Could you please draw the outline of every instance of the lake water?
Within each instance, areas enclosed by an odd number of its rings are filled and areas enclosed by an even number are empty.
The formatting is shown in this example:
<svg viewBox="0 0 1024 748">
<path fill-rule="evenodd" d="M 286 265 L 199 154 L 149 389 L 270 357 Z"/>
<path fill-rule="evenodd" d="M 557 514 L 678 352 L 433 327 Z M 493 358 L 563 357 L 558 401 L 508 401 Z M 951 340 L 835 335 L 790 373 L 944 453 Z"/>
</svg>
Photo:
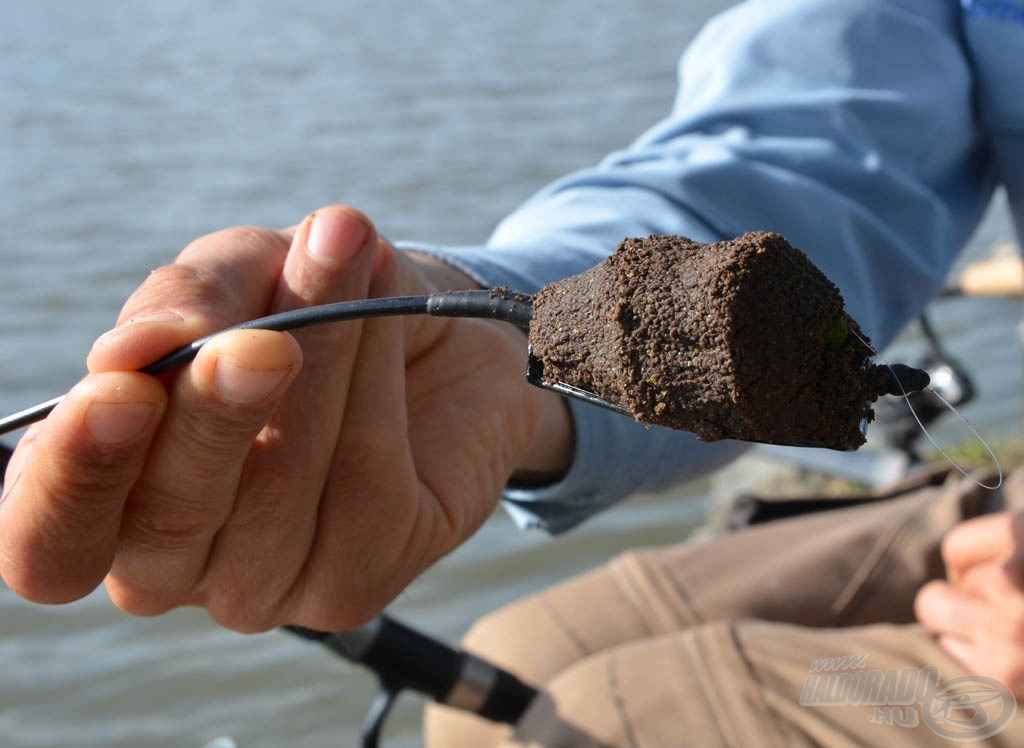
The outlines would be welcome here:
<svg viewBox="0 0 1024 748">
<path fill-rule="evenodd" d="M 197 0 L 192 3 L 37 0 L 7 5 L 0 35 L 0 377 L 0 412 L 6 413 L 59 393 L 80 376 L 91 341 L 111 325 L 122 300 L 153 267 L 164 264 L 192 237 L 232 224 L 288 225 L 319 205 L 345 201 L 365 209 L 387 236 L 456 244 L 480 242 L 502 216 L 544 183 L 622 146 L 668 111 L 674 92 L 675 59 L 696 28 L 723 2 L 647 0 L 626 4 L 607 0 L 526 0 L 514 3 L 456 0 L 423 3 L 277 2 L 270 0 Z M 243 748 L 356 745 L 360 721 L 374 687 L 370 677 L 280 633 L 243 637 L 217 629 L 201 611 L 185 610 L 155 619 L 134 619 L 115 610 L 101 591 L 71 606 L 45 607 L 25 603 L 0 586 L 0 745 L 12 748 L 84 746 L 199 746 L 216 735 L 232 734 Z M 669 498 L 636 498 L 557 542 L 517 531 L 498 513 L 481 533 L 404 593 L 392 610 L 427 631 L 451 640 L 484 611 L 635 545 L 680 540 L 700 521 L 709 493 L 705 482 Z M 950 301 L 937 306 L 934 316 L 952 352 L 968 361 L 980 392 L 968 413 L 984 431 L 1015 431 L 1022 411 L 1016 301 Z M 417 746 L 418 701 L 409 697 L 389 726 L 385 745 Z M 976 244 L 981 247 L 1010 233 L 998 206 Z"/>
</svg>

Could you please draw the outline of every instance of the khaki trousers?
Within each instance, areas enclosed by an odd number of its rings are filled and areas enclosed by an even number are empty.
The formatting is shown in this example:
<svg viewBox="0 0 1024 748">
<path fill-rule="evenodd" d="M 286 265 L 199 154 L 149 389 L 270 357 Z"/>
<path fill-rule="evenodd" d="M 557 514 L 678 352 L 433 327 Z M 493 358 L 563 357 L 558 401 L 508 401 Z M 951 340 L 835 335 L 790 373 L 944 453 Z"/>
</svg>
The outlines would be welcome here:
<svg viewBox="0 0 1024 748">
<path fill-rule="evenodd" d="M 985 745 L 1024 745 L 1024 718 L 1011 717 L 1017 705 L 990 689 L 987 705 L 950 711 L 949 682 L 957 677 L 975 696 L 983 690 L 914 623 L 913 599 L 924 582 L 943 575 L 939 544 L 945 532 L 964 519 L 1003 508 L 1024 509 L 1024 473 L 1012 475 L 1000 491 L 988 492 L 955 473 L 922 485 L 897 487 L 886 501 L 757 526 L 716 540 L 627 553 L 596 570 L 508 606 L 474 625 L 463 645 L 543 689 L 515 729 L 432 705 L 427 711 L 424 734 L 430 748 L 487 748 L 492 746 L 673 748 L 679 746 L 945 746 L 974 737 Z"/>
</svg>

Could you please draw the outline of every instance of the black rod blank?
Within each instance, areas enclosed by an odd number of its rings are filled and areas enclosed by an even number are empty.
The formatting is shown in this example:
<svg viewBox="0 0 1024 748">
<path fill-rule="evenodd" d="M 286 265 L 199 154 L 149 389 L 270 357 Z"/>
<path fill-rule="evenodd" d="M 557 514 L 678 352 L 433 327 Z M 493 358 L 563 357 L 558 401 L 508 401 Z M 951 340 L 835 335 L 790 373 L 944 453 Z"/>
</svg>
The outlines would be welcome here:
<svg viewBox="0 0 1024 748">
<path fill-rule="evenodd" d="M 411 315 L 427 315 L 441 317 L 461 317 L 488 318 L 512 323 L 522 328 L 528 327 L 532 310 L 529 297 L 502 289 L 486 289 L 437 293 L 429 295 L 389 297 L 348 301 L 297 309 L 244 322 L 196 340 L 171 352 L 141 369 L 142 374 L 159 375 L 191 362 L 203 346 L 218 335 L 231 330 L 258 329 L 284 331 L 322 324 L 375 317 Z M 62 395 L 14 413 L 0 419 L 0 436 L 20 429 L 45 418 L 64 399 Z"/>
</svg>

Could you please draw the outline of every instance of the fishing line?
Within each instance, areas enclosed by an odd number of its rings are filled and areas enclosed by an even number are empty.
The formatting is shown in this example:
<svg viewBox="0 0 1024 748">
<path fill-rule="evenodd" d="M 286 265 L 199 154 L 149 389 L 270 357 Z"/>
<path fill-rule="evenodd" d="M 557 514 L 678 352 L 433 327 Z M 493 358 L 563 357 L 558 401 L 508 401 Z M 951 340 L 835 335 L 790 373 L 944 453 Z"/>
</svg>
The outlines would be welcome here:
<svg viewBox="0 0 1024 748">
<path fill-rule="evenodd" d="M 928 392 L 937 399 L 952 413 L 956 415 L 984 448 L 991 458 L 997 472 L 997 477 L 995 483 L 991 485 L 985 483 L 972 476 L 969 472 L 950 456 L 948 452 L 939 444 L 928 430 L 915 410 L 907 392 L 893 366 L 888 363 L 873 346 L 853 329 L 849 331 L 864 345 L 868 348 L 881 364 L 888 368 L 901 392 L 908 409 L 924 435 L 936 450 L 946 459 L 948 463 L 964 476 L 980 487 L 991 490 L 997 490 L 1003 483 L 1003 471 L 996 455 L 985 439 L 981 436 L 968 418 L 963 415 L 950 403 L 930 385 L 924 388 Z"/>
</svg>

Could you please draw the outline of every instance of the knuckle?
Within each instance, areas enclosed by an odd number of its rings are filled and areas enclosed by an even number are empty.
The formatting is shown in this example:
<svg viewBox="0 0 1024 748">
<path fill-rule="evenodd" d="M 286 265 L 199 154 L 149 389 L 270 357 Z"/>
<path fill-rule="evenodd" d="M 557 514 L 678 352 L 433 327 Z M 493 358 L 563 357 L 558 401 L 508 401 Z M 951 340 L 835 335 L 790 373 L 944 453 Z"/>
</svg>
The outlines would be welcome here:
<svg viewBox="0 0 1024 748">
<path fill-rule="evenodd" d="M 115 606 L 120 610 L 128 614 L 140 617 L 152 617 L 162 615 L 184 603 L 180 596 L 169 594 L 166 590 L 120 582 L 113 579 L 108 579 L 107 586 L 108 595 Z"/>
<path fill-rule="evenodd" d="M 149 512 L 135 512 L 125 517 L 123 528 L 126 538 L 130 538 L 133 545 L 151 551 L 169 554 L 181 554 L 189 551 L 210 532 L 210 524 L 197 520 L 191 520 L 178 516 L 170 518 L 165 513 Z"/>
<path fill-rule="evenodd" d="M 301 611 L 301 624 L 320 630 L 346 630 L 363 626 L 377 616 L 384 608 L 391 598 L 381 592 L 383 585 L 361 584 L 346 584 L 343 588 L 336 587 L 325 597 L 318 596 L 305 599 Z"/>
<path fill-rule="evenodd" d="M 126 492 L 124 485 L 128 469 L 120 455 L 94 452 L 85 459 L 72 466 L 52 463 L 33 475 L 38 476 L 42 492 L 61 533 L 70 538 L 81 535 L 90 536 L 105 512 L 113 512 L 120 509 Z"/>
<path fill-rule="evenodd" d="M 365 624 L 378 615 L 390 599 L 381 594 L 382 585 L 375 584 L 369 579 L 354 580 L 348 575 L 327 575 L 304 567 L 288 590 L 279 595 L 276 608 L 279 622 L 296 624 L 323 631 L 338 631 L 356 628 Z"/>
<path fill-rule="evenodd" d="M 166 429 L 166 440 L 173 441 L 177 459 L 180 463 L 194 470 L 222 456 L 235 455 L 244 448 L 251 447 L 253 425 L 249 423 L 254 417 L 247 408 L 226 406 L 218 403 L 218 411 L 215 418 L 211 415 L 204 418 L 170 419 Z M 245 444 L 240 443 L 244 438 Z"/>
<path fill-rule="evenodd" d="M 129 542 L 138 548 L 172 555 L 187 553 L 208 542 L 225 519 L 222 512 L 217 512 L 211 507 L 197 506 L 195 502 L 185 501 L 179 496 L 162 489 L 147 486 L 143 489 L 146 493 L 145 508 L 133 508 L 131 497 L 122 522 L 122 534 L 125 542 Z"/>
<path fill-rule="evenodd" d="M 158 267 L 151 271 L 143 286 L 151 292 L 161 288 L 172 288 L 176 290 L 178 286 L 185 284 L 200 287 L 215 286 L 218 281 L 218 277 L 207 269 L 188 263 L 173 263 Z"/>
<path fill-rule="evenodd" d="M 202 416 L 173 418 L 168 421 L 161 436 L 161 444 L 166 450 L 168 465 L 180 466 L 183 474 L 178 478 L 180 488 L 162 489 L 153 484 L 149 490 L 170 494 L 192 493 L 214 480 L 220 486 L 226 479 L 225 466 L 230 465 L 253 450 L 261 430 L 271 415 L 260 411 L 258 406 L 226 406 L 218 402 Z"/>
<path fill-rule="evenodd" d="M 260 253 L 267 252 L 283 255 L 289 244 L 280 233 L 264 227 L 248 225 L 241 225 L 222 229 L 192 240 L 177 257 L 179 263 L 190 264 L 194 258 L 206 258 L 212 249 L 228 247 L 249 247 Z"/>
<path fill-rule="evenodd" d="M 240 633 L 247 634 L 263 633 L 283 624 L 283 620 L 276 615 L 276 609 L 264 609 L 256 608 L 250 605 L 238 605 L 235 601 L 218 598 L 207 603 L 207 611 L 212 620 L 221 627 Z"/>
<path fill-rule="evenodd" d="M 151 272 L 144 282 L 129 298 L 122 311 L 121 318 L 122 322 L 134 317 L 146 314 L 152 311 L 165 311 L 168 301 L 178 308 L 189 308 L 195 306 L 204 306 L 217 299 L 224 297 L 224 283 L 218 275 L 205 268 L 185 263 L 178 263 L 159 267 Z"/>
<path fill-rule="evenodd" d="M 314 629 L 326 631 L 344 631 L 364 626 L 376 617 L 381 612 L 382 608 L 355 601 L 350 601 L 344 605 L 333 604 L 320 606 L 309 616 L 304 618 L 302 624 Z"/>
<path fill-rule="evenodd" d="M 286 623 L 288 619 L 284 597 L 273 590 L 273 583 L 263 576 L 264 585 L 250 571 L 243 573 L 236 569 L 234 574 L 227 575 L 223 573 L 205 578 L 202 585 L 205 591 L 203 602 L 209 615 L 218 625 L 242 633 L 261 633 Z"/>
<path fill-rule="evenodd" d="M 243 633 L 259 633 L 289 622 L 291 618 L 290 609 L 294 589 L 302 571 L 302 563 L 283 562 L 277 554 L 253 554 L 248 546 L 232 547 L 231 543 L 224 543 L 215 560 L 208 567 L 200 586 L 203 604 L 212 618 L 221 626 Z"/>
</svg>

